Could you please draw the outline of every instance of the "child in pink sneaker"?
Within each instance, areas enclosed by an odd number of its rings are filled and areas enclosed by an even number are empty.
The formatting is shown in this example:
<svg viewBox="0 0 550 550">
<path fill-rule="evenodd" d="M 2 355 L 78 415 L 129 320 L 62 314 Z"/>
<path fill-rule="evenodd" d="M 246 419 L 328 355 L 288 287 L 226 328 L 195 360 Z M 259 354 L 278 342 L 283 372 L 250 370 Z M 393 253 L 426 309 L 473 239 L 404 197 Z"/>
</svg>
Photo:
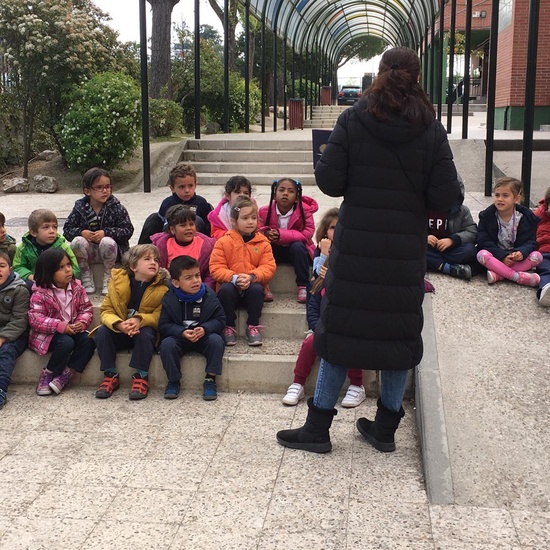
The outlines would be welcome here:
<svg viewBox="0 0 550 550">
<path fill-rule="evenodd" d="M 318 203 L 311 197 L 303 196 L 300 181 L 286 177 L 274 182 L 271 188 L 270 204 L 259 209 L 260 227 L 260 232 L 266 236 L 271 244 L 276 263 L 290 263 L 294 268 L 298 290 L 297 299 L 299 303 L 305 303 L 307 298 L 307 287 L 309 283 L 310 267 L 315 248 L 312 238 L 315 230 L 313 215 L 318 209 Z"/>
<path fill-rule="evenodd" d="M 528 272 L 542 262 L 542 255 L 537 251 L 536 232 L 537 226 L 540 220 L 530 209 L 520 204 L 522 197 L 522 184 L 519 180 L 509 177 L 497 179 L 493 188 L 494 204 L 490 206 L 479 214 L 477 246 L 478 250 L 477 257 L 478 262 L 487 268 L 487 278 L 489 285 L 504 279 L 510 280 L 524 286 L 538 287 L 540 280 L 539 274 Z"/>
<path fill-rule="evenodd" d="M 51 351 L 51 356 L 46 366 L 42 370 L 36 390 L 38 395 L 59 394 L 68 383 L 74 372 L 82 373 L 93 355 L 95 348 L 94 340 L 89 337 L 88 331 L 93 319 L 93 307 L 80 281 L 74 278 L 70 259 L 66 251 L 61 248 L 50 248 L 41 254 L 36 263 L 33 288 L 28 315 L 30 327 L 29 348 L 41 356 Z"/>
</svg>

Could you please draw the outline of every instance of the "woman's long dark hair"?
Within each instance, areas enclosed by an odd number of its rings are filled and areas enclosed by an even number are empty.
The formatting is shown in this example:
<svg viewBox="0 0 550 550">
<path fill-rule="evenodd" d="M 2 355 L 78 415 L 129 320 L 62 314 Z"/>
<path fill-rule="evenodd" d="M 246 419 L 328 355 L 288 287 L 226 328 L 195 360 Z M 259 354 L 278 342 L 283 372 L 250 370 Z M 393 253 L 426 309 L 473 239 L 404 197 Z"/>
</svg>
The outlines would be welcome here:
<svg viewBox="0 0 550 550">
<path fill-rule="evenodd" d="M 385 121 L 397 115 L 412 123 L 422 123 L 427 125 L 435 119 L 435 112 L 431 102 L 419 83 L 420 69 L 420 61 L 413 49 L 402 47 L 397 47 L 386 51 L 382 56 L 379 66 L 379 71 L 371 86 L 363 93 L 367 101 L 366 111 L 371 113 L 377 120 Z"/>
</svg>

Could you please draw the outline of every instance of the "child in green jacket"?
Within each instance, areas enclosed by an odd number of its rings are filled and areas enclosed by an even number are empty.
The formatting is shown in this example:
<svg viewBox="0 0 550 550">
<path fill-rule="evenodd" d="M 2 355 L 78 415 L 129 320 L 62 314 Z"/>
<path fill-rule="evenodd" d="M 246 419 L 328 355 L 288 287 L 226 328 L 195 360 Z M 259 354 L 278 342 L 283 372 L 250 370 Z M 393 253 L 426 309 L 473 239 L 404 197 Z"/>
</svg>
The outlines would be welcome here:
<svg viewBox="0 0 550 550">
<path fill-rule="evenodd" d="M 72 265 L 74 277 L 80 280 L 80 271 L 77 260 L 65 238 L 58 233 L 58 224 L 56 215 L 48 209 L 38 209 L 31 212 L 28 221 L 29 231 L 22 238 L 22 242 L 17 248 L 13 262 L 13 269 L 24 281 L 33 281 L 36 263 L 41 253 L 50 248 L 61 248 L 66 251 Z"/>
</svg>

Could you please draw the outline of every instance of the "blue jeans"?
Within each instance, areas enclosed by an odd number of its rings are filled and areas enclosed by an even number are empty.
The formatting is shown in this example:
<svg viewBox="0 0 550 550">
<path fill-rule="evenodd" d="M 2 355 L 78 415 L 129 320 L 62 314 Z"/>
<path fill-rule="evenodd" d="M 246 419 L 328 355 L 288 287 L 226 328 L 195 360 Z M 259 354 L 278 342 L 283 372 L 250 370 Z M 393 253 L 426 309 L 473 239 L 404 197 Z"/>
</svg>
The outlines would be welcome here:
<svg viewBox="0 0 550 550">
<path fill-rule="evenodd" d="M 347 367 L 336 366 L 329 363 L 323 359 L 321 359 L 319 371 L 313 400 L 313 404 L 319 408 L 324 409 L 333 409 L 337 402 L 339 395 L 347 374 Z M 408 372 L 407 370 L 383 370 L 381 373 L 381 402 L 384 407 L 395 412 L 399 411 L 401 407 L 405 390 Z"/>
<path fill-rule="evenodd" d="M 11 376 L 15 367 L 17 358 L 21 355 L 26 348 L 28 343 L 28 333 L 26 332 L 14 341 L 5 342 L 0 348 L 0 390 L 6 392 L 11 381 Z"/>
</svg>

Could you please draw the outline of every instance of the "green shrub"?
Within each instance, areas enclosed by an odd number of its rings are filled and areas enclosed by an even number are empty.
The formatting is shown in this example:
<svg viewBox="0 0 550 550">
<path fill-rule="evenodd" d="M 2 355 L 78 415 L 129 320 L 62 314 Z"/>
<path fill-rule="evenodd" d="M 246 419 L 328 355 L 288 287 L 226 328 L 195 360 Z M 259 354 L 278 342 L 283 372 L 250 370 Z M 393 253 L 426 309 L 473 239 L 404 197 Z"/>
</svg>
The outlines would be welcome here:
<svg viewBox="0 0 550 550">
<path fill-rule="evenodd" d="M 181 131 L 182 127 L 182 108 L 175 102 L 171 100 L 161 99 L 150 99 L 149 108 L 149 117 L 150 135 L 153 137 L 166 137 L 170 136 L 176 131 Z"/>
<path fill-rule="evenodd" d="M 8 93 L 0 94 L 0 170 L 4 170 L 8 164 L 17 164 L 22 161 L 23 152 L 22 139 L 20 138 L 22 123 L 20 112 L 12 98 Z"/>
<path fill-rule="evenodd" d="M 64 149 L 63 153 L 66 161 L 71 168 L 84 171 L 93 166 L 99 166 L 109 169 L 116 168 L 131 156 L 140 139 L 139 130 L 141 121 L 140 112 L 140 92 L 134 81 L 129 77 L 122 74 L 104 73 L 95 76 L 74 91 L 70 107 L 63 119 L 59 131 L 60 143 Z"/>
</svg>

